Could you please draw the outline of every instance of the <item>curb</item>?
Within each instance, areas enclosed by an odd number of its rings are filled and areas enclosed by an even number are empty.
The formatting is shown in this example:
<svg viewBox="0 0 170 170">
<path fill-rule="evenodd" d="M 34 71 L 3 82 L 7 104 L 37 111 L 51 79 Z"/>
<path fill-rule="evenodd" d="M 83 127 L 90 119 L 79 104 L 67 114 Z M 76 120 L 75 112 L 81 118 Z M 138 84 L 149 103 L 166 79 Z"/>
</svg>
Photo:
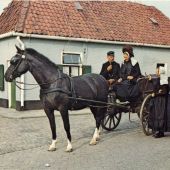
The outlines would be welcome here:
<svg viewBox="0 0 170 170">
<path fill-rule="evenodd" d="M 21 111 L 17 111 L 14 109 L 4 108 L 0 108 L 0 117 L 11 119 L 22 119 L 33 118 L 37 118 L 46 117 L 46 115 L 44 111 L 45 110 L 37 110 Z M 90 114 L 91 112 L 89 108 L 86 108 L 81 110 L 75 111 L 69 111 L 69 115 L 71 116 L 74 115 L 72 116 L 85 115 Z M 60 115 L 59 111 L 55 111 L 55 116 L 60 116 Z"/>
</svg>

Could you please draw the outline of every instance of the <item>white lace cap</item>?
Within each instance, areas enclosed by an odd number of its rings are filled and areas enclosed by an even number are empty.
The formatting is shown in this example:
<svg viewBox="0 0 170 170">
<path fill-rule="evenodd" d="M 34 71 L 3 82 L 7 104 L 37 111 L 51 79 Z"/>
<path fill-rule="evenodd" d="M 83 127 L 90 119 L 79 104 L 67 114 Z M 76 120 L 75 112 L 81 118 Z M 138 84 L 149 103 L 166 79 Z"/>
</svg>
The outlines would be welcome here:
<svg viewBox="0 0 170 170">
<path fill-rule="evenodd" d="M 160 66 L 159 68 L 160 78 L 160 85 L 167 84 L 168 84 L 168 72 L 167 65 L 166 62 L 164 67 Z"/>
</svg>

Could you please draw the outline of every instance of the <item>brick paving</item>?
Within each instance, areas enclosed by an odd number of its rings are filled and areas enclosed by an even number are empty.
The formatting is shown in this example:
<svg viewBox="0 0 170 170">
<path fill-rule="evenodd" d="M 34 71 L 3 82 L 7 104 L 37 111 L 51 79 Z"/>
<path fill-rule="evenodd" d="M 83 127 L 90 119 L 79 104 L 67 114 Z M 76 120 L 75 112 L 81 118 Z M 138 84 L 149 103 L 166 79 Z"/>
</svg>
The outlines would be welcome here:
<svg viewBox="0 0 170 170">
<path fill-rule="evenodd" d="M 66 136 L 63 128 L 62 121 L 60 116 L 56 116 L 56 120 L 58 136 L 57 150 L 54 152 L 48 152 L 47 150 L 51 140 L 51 133 L 48 121 L 46 117 L 26 118 L 9 118 L 0 116 L 0 170 L 25 170 L 29 169 L 38 170 L 43 170 L 47 169 L 52 170 L 120 170 L 135 170 L 139 169 L 144 170 L 158 169 L 163 170 L 169 170 L 170 164 L 170 150 L 169 143 L 170 137 L 167 133 L 167 137 L 160 139 L 155 139 L 146 136 L 142 133 L 139 120 L 136 115 L 132 115 L 132 122 L 128 122 L 128 115 L 124 114 L 121 123 L 115 131 L 110 133 L 103 130 L 102 133 L 100 142 L 95 146 L 89 146 L 89 142 L 92 136 L 94 128 L 94 121 L 93 116 L 87 113 L 87 114 L 74 115 L 70 116 L 71 126 L 71 131 L 73 140 L 72 142 L 74 151 L 70 153 L 66 153 L 65 151 L 67 143 L 65 136 Z M 50 164 L 47 168 L 46 164 Z"/>
</svg>

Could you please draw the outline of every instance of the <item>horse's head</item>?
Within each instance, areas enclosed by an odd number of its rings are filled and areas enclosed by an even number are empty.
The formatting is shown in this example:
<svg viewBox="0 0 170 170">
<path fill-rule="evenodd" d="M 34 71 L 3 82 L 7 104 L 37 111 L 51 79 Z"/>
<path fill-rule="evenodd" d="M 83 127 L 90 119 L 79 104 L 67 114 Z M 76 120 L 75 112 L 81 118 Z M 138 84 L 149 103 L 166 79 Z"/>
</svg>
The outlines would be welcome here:
<svg viewBox="0 0 170 170">
<path fill-rule="evenodd" d="M 23 74 L 27 72 L 29 69 L 29 65 L 27 59 L 25 57 L 25 51 L 16 46 L 17 51 L 16 55 L 12 57 L 10 61 L 10 65 L 7 70 L 5 74 L 5 80 L 9 82 L 12 82 L 15 78 L 19 77 Z"/>
</svg>

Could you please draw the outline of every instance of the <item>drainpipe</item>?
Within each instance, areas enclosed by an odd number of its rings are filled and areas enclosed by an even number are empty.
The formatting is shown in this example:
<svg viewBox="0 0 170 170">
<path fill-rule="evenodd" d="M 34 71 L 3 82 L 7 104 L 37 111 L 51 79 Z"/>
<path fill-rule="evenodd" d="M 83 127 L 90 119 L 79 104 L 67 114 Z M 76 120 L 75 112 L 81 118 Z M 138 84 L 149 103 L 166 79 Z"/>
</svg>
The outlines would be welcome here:
<svg viewBox="0 0 170 170">
<path fill-rule="evenodd" d="M 21 106 L 21 110 L 23 110 L 24 106 L 24 89 L 23 91 L 24 87 L 24 75 L 21 75 L 21 81 L 23 83 L 19 86 L 21 87 L 20 91 L 21 89 L 20 94 Z M 23 42 L 21 41 L 19 36 L 17 36 L 17 41 L 19 42 L 19 46 L 20 45 L 22 50 L 25 50 L 25 46 Z M 22 55 L 22 58 L 25 59 L 25 55 Z"/>
<path fill-rule="evenodd" d="M 20 94 L 21 104 L 21 110 L 23 110 L 24 106 L 24 90 L 21 90 L 24 89 L 24 81 L 25 83 L 24 79 L 24 75 L 21 75 L 21 80 L 22 84 L 20 85 L 21 89 Z"/>
<path fill-rule="evenodd" d="M 8 108 L 11 108 L 11 83 L 9 82 L 7 83 L 8 89 Z M 10 65 L 10 63 L 8 59 L 7 61 L 7 67 L 11 66 Z"/>
<path fill-rule="evenodd" d="M 7 83 L 8 87 L 8 108 L 11 108 L 11 83 L 9 82 Z"/>
</svg>

